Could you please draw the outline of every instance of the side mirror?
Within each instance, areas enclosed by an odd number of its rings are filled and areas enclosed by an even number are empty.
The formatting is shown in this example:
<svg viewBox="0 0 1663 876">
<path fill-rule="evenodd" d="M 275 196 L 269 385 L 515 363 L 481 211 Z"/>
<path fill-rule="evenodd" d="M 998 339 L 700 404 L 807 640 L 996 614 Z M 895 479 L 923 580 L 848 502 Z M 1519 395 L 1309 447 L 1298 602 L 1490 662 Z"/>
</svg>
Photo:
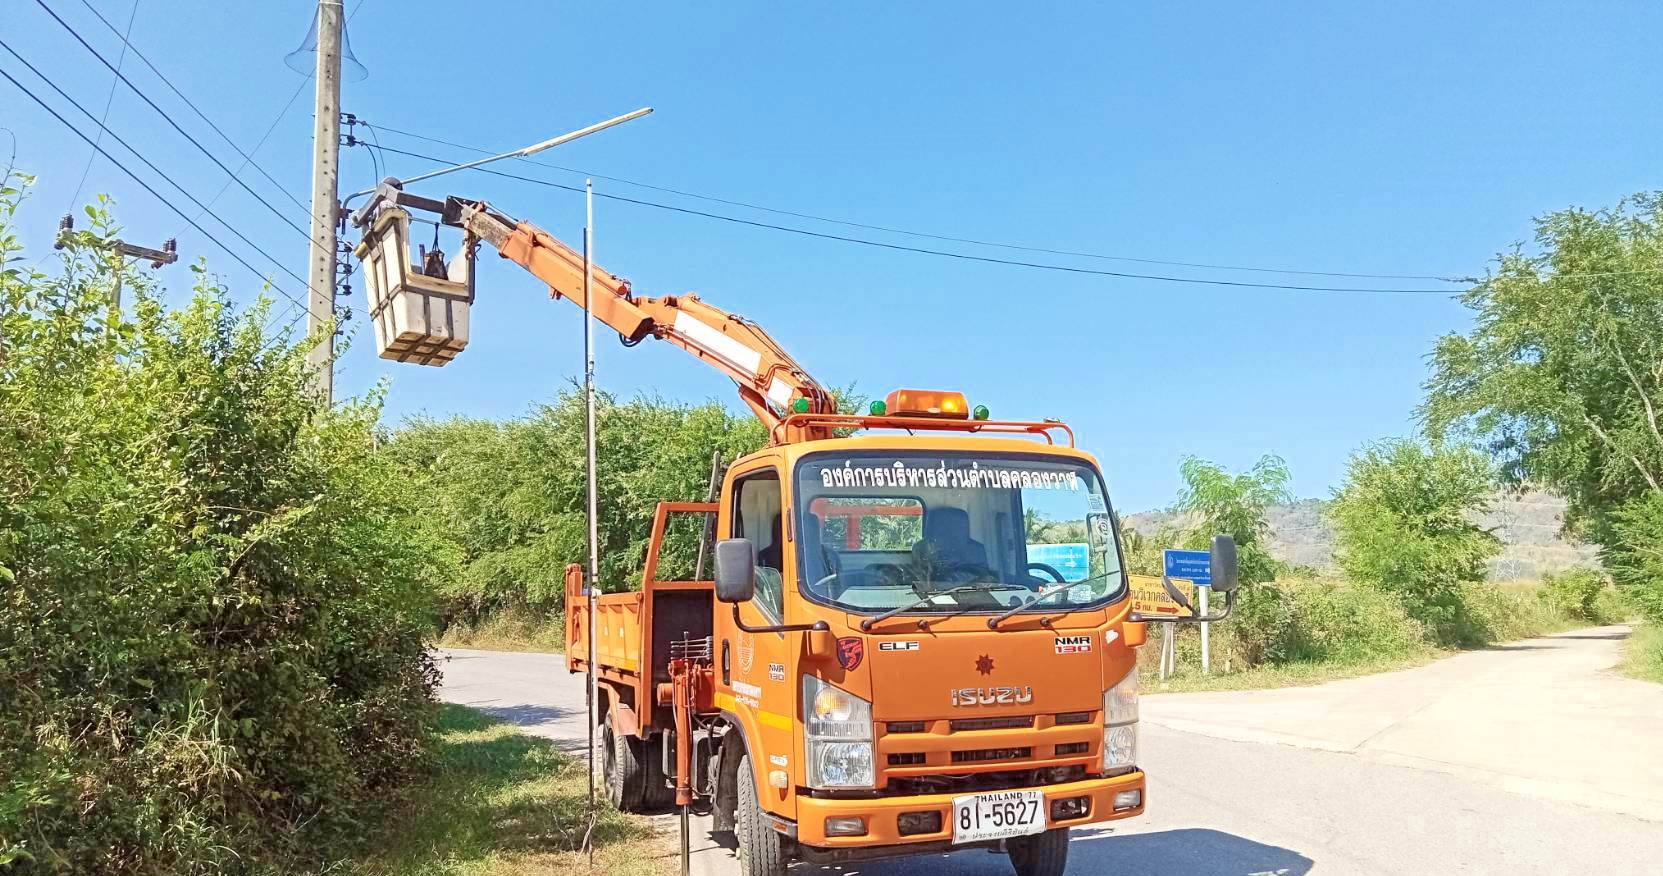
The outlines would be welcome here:
<svg viewBox="0 0 1663 876">
<path fill-rule="evenodd" d="M 743 538 L 718 540 L 715 550 L 715 570 L 714 585 L 716 597 L 721 603 L 736 603 L 750 601 L 754 595 L 757 552 L 756 546 L 751 540 Z"/>
<path fill-rule="evenodd" d="M 1237 548 L 1232 535 L 1218 534 L 1213 537 L 1210 552 L 1211 588 L 1215 592 L 1227 594 L 1236 590 L 1239 584 L 1239 562 Z"/>
</svg>

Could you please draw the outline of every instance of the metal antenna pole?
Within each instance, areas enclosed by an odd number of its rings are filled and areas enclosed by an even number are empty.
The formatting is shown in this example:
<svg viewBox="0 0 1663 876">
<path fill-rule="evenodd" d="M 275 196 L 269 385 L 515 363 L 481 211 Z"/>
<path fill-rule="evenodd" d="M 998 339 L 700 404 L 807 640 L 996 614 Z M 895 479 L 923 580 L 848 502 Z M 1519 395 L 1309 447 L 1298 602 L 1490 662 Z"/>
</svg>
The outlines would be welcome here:
<svg viewBox="0 0 1663 876">
<path fill-rule="evenodd" d="M 596 815 L 596 780 L 594 767 L 595 727 L 600 717 L 598 711 L 597 638 L 598 550 L 597 483 L 595 397 L 594 327 L 591 305 L 592 241 L 593 219 L 592 180 L 585 180 L 586 216 L 583 241 L 584 271 L 583 279 L 586 422 L 588 548 L 588 576 L 587 601 L 588 623 L 588 694 L 591 710 L 589 760 L 589 828 L 585 840 L 592 865 L 594 852 L 591 838 Z"/>
<path fill-rule="evenodd" d="M 337 268 L 338 160 L 340 131 L 341 52 L 343 35 L 343 12 L 341 0 L 318 0 L 316 76 L 311 235 L 307 321 L 308 333 L 314 337 L 335 318 L 334 299 Z M 334 337 L 320 336 L 307 355 L 308 366 L 314 371 L 314 390 L 324 406 L 332 405 Z"/>
</svg>

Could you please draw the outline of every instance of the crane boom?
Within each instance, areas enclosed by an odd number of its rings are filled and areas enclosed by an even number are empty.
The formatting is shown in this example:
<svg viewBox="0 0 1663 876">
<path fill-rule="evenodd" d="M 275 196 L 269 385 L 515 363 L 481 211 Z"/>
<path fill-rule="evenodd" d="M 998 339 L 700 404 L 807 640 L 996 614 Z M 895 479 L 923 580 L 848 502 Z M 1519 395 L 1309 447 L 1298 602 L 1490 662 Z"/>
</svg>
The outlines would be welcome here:
<svg viewBox="0 0 1663 876">
<path fill-rule="evenodd" d="M 792 414 L 836 415 L 836 399 L 757 324 L 702 300 L 696 293 L 636 298 L 629 282 L 591 263 L 592 301 L 584 301 L 583 255 L 528 220 L 519 222 L 491 208 L 485 202 L 452 197 L 441 202 L 404 193 L 391 181 L 381 184 L 371 202 L 357 214 L 359 223 L 368 227 L 368 218 L 380 207 L 396 205 L 441 212 L 444 224 L 459 227 L 467 234 L 469 251 L 481 240 L 549 286 L 551 296 L 585 307 L 632 345 L 650 336 L 673 344 L 735 381 L 741 399 L 767 429 L 772 441 L 787 443 L 833 437 L 832 426 L 814 420 L 790 422 Z"/>
</svg>

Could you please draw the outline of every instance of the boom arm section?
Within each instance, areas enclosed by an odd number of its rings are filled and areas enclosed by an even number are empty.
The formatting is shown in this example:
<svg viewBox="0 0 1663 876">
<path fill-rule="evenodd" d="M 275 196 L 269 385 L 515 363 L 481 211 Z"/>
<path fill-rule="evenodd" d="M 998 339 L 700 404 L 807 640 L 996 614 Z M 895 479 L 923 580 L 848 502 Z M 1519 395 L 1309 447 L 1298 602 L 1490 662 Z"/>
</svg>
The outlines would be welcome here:
<svg viewBox="0 0 1663 876">
<path fill-rule="evenodd" d="M 734 380 L 741 398 L 768 430 L 772 440 L 786 443 L 832 437 L 832 425 L 786 421 L 794 413 L 837 414 L 835 399 L 759 325 L 707 303 L 692 293 L 651 298 L 635 298 L 629 282 L 591 264 L 592 303 L 584 301 L 583 255 L 531 222 L 513 220 L 481 202 L 452 197 L 442 202 L 405 194 L 389 181 L 379 188 L 375 198 L 358 215 L 362 219 L 382 205 L 402 205 L 441 212 L 444 224 L 462 227 L 470 242 L 482 240 L 547 284 L 554 299 L 565 298 L 589 310 L 631 345 L 650 336 L 674 344 Z M 793 409 L 798 399 L 806 400 L 806 410 Z"/>
</svg>

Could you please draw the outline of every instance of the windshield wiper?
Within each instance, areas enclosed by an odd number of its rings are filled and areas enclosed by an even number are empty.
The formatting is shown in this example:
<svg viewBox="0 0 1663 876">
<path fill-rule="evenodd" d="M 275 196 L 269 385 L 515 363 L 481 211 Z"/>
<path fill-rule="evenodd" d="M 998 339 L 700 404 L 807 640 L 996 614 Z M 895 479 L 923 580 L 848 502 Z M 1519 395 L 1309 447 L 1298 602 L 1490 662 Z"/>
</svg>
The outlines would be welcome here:
<svg viewBox="0 0 1663 876">
<path fill-rule="evenodd" d="M 1060 593 L 1065 593 L 1082 584 L 1114 575 L 1121 574 L 1121 570 L 1117 569 L 1108 572 L 1086 578 L 1076 582 L 1068 582 L 1012 608 L 1001 614 L 988 620 L 988 627 L 995 630 L 1000 623 Z M 1061 613 L 1066 614 L 1081 608 L 1076 607 Z"/>
<path fill-rule="evenodd" d="M 871 627 L 882 621 L 932 602 L 936 597 L 968 592 L 986 591 L 1001 588 L 1005 586 L 997 582 L 990 582 L 982 585 L 964 585 L 930 593 L 911 603 L 894 608 L 873 617 L 865 619 L 860 624 L 862 631 L 869 631 Z"/>
</svg>

